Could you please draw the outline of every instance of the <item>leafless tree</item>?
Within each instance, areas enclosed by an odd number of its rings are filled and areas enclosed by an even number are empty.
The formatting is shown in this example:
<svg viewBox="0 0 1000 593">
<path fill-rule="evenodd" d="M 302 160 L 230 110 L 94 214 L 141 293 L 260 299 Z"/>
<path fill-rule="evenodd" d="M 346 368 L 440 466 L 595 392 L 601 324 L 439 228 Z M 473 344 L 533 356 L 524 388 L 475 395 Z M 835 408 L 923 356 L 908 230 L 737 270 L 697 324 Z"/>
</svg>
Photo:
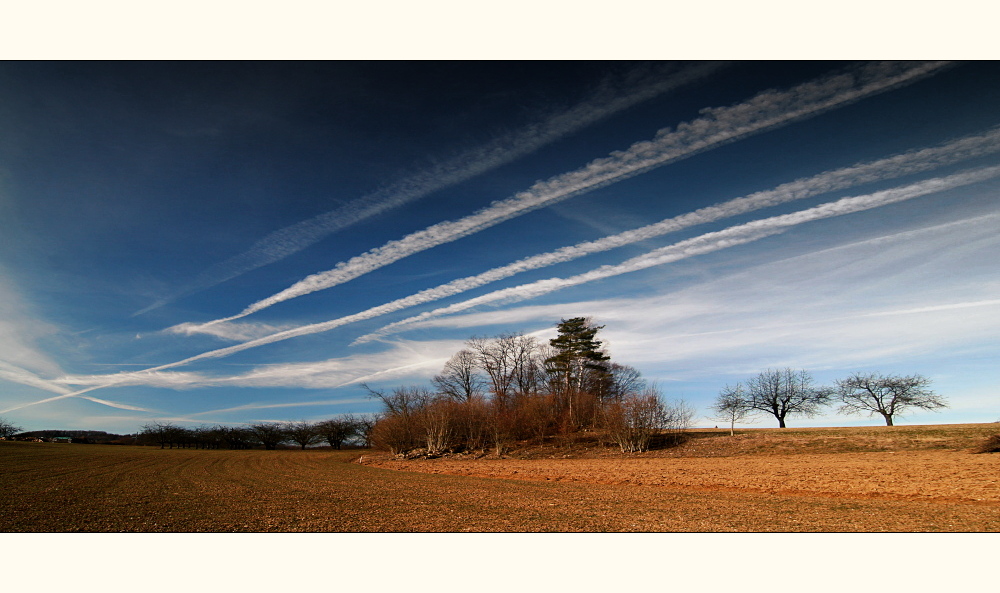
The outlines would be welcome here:
<svg viewBox="0 0 1000 593">
<path fill-rule="evenodd" d="M 642 452 L 648 450 L 654 437 L 664 432 L 670 437 L 676 438 L 681 431 L 689 426 L 694 412 L 683 402 L 677 402 L 671 405 L 664 404 L 658 389 L 654 386 L 647 388 L 642 394 L 630 394 L 617 401 L 604 406 L 603 423 L 611 440 L 617 444 L 624 453 Z"/>
<path fill-rule="evenodd" d="M 282 428 L 287 436 L 287 439 L 298 444 L 304 450 L 310 445 L 316 444 L 322 440 L 322 436 L 318 430 L 316 424 L 305 421 L 294 421 L 283 423 Z"/>
<path fill-rule="evenodd" d="M 480 397 L 464 402 L 455 409 L 456 416 L 454 420 L 455 424 L 456 438 L 465 449 L 473 451 L 483 450 L 488 446 L 489 432 L 490 404 Z"/>
<path fill-rule="evenodd" d="M 433 399 L 433 394 L 427 389 L 422 387 L 408 386 L 396 387 L 389 391 L 374 389 L 362 382 L 361 387 L 366 390 L 368 396 L 377 399 L 383 403 L 388 414 L 409 417 Z"/>
<path fill-rule="evenodd" d="M 381 414 L 374 413 L 364 414 L 354 417 L 357 423 L 357 432 L 361 439 L 364 447 L 368 448 L 372 448 L 372 431 L 374 427 L 381 418 Z"/>
<path fill-rule="evenodd" d="M 266 450 L 275 450 L 281 444 L 289 440 L 288 436 L 283 425 L 279 423 L 267 422 L 261 422 L 249 425 L 249 431 L 257 441 L 263 445 Z"/>
<path fill-rule="evenodd" d="M 23 432 L 23 428 L 16 425 L 4 418 L 0 416 L 0 438 L 6 439 L 12 437 L 16 434 Z"/>
<path fill-rule="evenodd" d="M 543 382 L 544 370 L 544 364 L 540 356 L 540 346 L 537 340 L 531 336 L 515 335 L 513 339 L 513 387 L 516 395 L 522 397 L 534 396 L 539 390 Z"/>
<path fill-rule="evenodd" d="M 797 371 L 787 368 L 782 370 L 768 369 L 745 382 L 750 409 L 771 414 L 778 420 L 780 429 L 786 427 L 785 420 L 788 415 L 799 415 L 809 417 L 816 415 L 823 406 L 829 404 L 833 394 L 833 389 L 825 387 L 814 387 L 811 375 L 803 370 Z"/>
<path fill-rule="evenodd" d="M 239 427 L 218 425 L 214 428 L 219 434 L 221 439 L 229 449 L 240 450 L 252 448 L 255 438 L 249 429 L 245 427 Z"/>
<path fill-rule="evenodd" d="M 187 433 L 186 429 L 170 423 L 163 423 L 156 421 L 145 424 L 139 434 L 143 440 L 151 441 L 160 445 L 161 449 L 168 447 L 172 449 L 175 446 L 180 447 L 184 442 Z"/>
<path fill-rule="evenodd" d="M 474 337 L 467 342 L 469 349 L 475 354 L 478 366 L 485 372 L 489 380 L 490 390 L 496 403 L 502 407 L 506 406 L 512 395 L 517 362 L 518 342 L 519 334 L 502 334 L 494 338 Z"/>
<path fill-rule="evenodd" d="M 735 423 L 750 420 L 759 410 L 753 409 L 750 405 L 750 401 L 747 391 L 741 383 L 737 383 L 733 388 L 727 384 L 717 397 L 711 409 L 717 414 L 716 419 L 729 423 L 731 436 L 733 436 Z"/>
<path fill-rule="evenodd" d="M 361 384 L 369 396 L 380 400 L 385 407 L 385 412 L 372 429 L 371 434 L 372 444 L 379 448 L 386 449 L 395 454 L 404 453 L 419 446 L 421 439 L 420 413 L 433 399 L 433 394 L 425 388 L 408 386 L 394 388 L 390 391 L 379 390 L 371 388 L 366 384 Z"/>
<path fill-rule="evenodd" d="M 478 371 L 478 359 L 476 353 L 468 349 L 463 349 L 451 357 L 446 364 L 441 374 L 435 376 L 432 381 L 438 392 L 457 401 L 469 401 L 484 394 L 485 380 Z"/>
<path fill-rule="evenodd" d="M 496 455 L 501 456 L 509 450 L 516 425 L 515 411 L 495 400 L 489 402 L 487 418 L 487 433 Z"/>
<path fill-rule="evenodd" d="M 615 363 L 609 363 L 608 368 L 610 382 L 608 396 L 615 401 L 620 401 L 625 397 L 629 395 L 638 394 L 644 391 L 647 387 L 646 381 L 642 377 L 641 372 L 631 366 Z"/>
<path fill-rule="evenodd" d="M 456 431 L 457 408 L 461 405 L 447 398 L 442 397 L 430 402 L 421 409 L 419 416 L 419 423 L 423 429 L 425 440 L 425 447 L 429 455 L 437 455 L 451 448 Z"/>
<path fill-rule="evenodd" d="M 906 409 L 915 408 L 933 411 L 948 407 L 946 400 L 929 389 L 930 380 L 920 375 L 903 376 L 895 375 L 884 375 L 872 373 L 856 373 L 845 379 L 837 381 L 837 396 L 842 404 L 838 411 L 845 414 L 856 414 L 881 415 L 888 426 L 893 426 L 893 417 Z"/>
<path fill-rule="evenodd" d="M 344 443 L 359 433 L 360 422 L 351 415 L 347 414 L 338 418 L 322 421 L 316 424 L 316 429 L 321 438 L 325 440 L 334 449 L 341 449 Z"/>
</svg>

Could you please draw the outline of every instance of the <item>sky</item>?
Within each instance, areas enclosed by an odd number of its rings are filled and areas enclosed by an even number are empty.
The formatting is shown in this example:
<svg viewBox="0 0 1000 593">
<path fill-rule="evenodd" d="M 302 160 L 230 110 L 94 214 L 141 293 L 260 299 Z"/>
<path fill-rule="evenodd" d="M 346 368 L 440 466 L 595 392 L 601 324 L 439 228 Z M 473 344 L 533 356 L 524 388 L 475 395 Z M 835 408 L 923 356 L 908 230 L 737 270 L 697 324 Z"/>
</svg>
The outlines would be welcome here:
<svg viewBox="0 0 1000 593">
<path fill-rule="evenodd" d="M 682 399 L 696 410 L 697 426 L 717 425 L 708 408 L 721 389 L 770 368 L 806 369 L 823 386 L 856 372 L 925 375 L 951 406 L 943 412 L 905 412 L 896 424 L 991 422 L 1000 420 L 1000 235 L 1000 62 L 652 62 L 584 61 L 40 62 L 0 62 L 0 362 L 0 415 L 26 429 L 63 428 L 129 433 L 154 420 L 187 426 L 320 419 L 379 410 L 361 386 L 426 385 L 468 338 L 518 331 L 548 341 L 561 318 L 592 317 L 613 361 L 634 366 L 671 401 Z M 880 425 L 882 419 L 838 415 L 833 406 L 817 418 L 788 418 L 789 426 Z M 764 416 L 754 426 L 777 425 Z"/>
</svg>

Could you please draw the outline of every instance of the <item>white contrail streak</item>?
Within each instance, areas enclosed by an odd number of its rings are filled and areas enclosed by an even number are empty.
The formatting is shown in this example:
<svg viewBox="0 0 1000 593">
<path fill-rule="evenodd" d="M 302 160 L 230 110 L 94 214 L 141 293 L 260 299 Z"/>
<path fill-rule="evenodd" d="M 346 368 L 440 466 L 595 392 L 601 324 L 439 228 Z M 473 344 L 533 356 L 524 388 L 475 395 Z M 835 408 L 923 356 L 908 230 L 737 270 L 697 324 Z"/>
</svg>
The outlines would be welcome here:
<svg viewBox="0 0 1000 593">
<path fill-rule="evenodd" d="M 591 162 L 583 168 L 554 177 L 459 220 L 442 222 L 379 247 L 341 263 L 331 270 L 311 275 L 279 293 L 250 305 L 237 315 L 208 322 L 212 324 L 241 318 L 281 302 L 338 285 L 416 253 L 467 236 L 538 208 L 635 176 L 651 169 L 790 122 L 796 121 L 927 76 L 948 64 L 943 62 L 917 64 L 892 62 L 870 64 L 849 72 L 826 77 L 797 86 L 787 91 L 764 91 L 745 103 L 727 107 L 703 109 L 701 118 L 680 124 L 676 129 L 662 128 L 652 140 L 637 143 L 625 150 Z"/>
<path fill-rule="evenodd" d="M 794 213 L 758 220 L 696 237 L 662 248 L 613 266 L 604 266 L 583 274 L 564 279 L 553 278 L 494 292 L 392 324 L 389 328 L 463 310 L 482 304 L 500 301 L 520 301 L 571 286 L 647 268 L 745 243 L 782 232 L 795 225 L 864 210 L 978 182 L 1000 175 L 1000 166 L 967 171 L 944 177 L 927 180 L 901 187 L 856 197 L 846 198 Z M 161 370 L 182 366 L 199 360 L 220 358 L 242 351 L 296 337 L 324 332 L 357 321 L 373 318 L 402 307 L 394 302 L 355 314 L 320 323 L 306 325 L 228 347 L 210 351 L 179 361 L 128 374 L 129 376 L 151 374 Z"/>
<path fill-rule="evenodd" d="M 6 380 L 59 394 L 57 396 L 0 410 L 0 414 L 43 403 L 79 396 L 92 389 L 87 389 L 82 391 L 72 392 L 58 381 L 46 380 L 27 370 L 0 360 L 0 379 Z M 83 399 L 111 407 L 129 410 L 147 412 L 151 410 L 125 404 L 86 396 Z"/>
<path fill-rule="evenodd" d="M 498 291 L 390 324 L 373 333 L 359 338 L 357 342 L 372 340 L 398 330 L 404 326 L 489 303 L 522 301 L 564 288 L 647 268 L 746 243 L 782 232 L 798 224 L 865 210 L 986 180 L 1000 175 L 999 166 L 973 170 L 862 196 L 846 198 L 795 213 L 768 218 L 701 235 L 651 252 L 617 265 L 607 266 L 566 279 L 553 278 Z M 106 387 L 153 382 L 189 386 L 191 381 L 183 377 L 158 374 L 162 370 L 182 366 L 199 360 L 221 358 L 238 352 L 300 336 L 324 332 L 353 322 L 372 318 L 410 306 L 437 289 L 430 290 L 352 315 L 325 322 L 299 327 L 228 347 L 207 352 L 175 362 L 135 372 L 87 378 L 98 383 L 82 390 L 12 408 L 3 412 L 75 396 Z M 961 146 L 964 154 L 977 155 L 984 145 L 973 150 L 976 138 L 985 141 L 991 134 L 963 139 L 951 144 Z M 906 155 L 923 155 L 942 165 L 952 163 L 954 158 L 939 153 L 937 149 L 926 149 Z M 913 162 L 898 162 L 905 154 L 878 162 L 892 162 L 900 165 L 897 171 L 912 172 L 923 166 Z M 796 181 L 772 190 L 733 200 L 725 204 L 740 203 L 754 196 L 769 195 L 780 188 L 797 186 L 805 181 Z M 813 177 L 817 180 L 838 178 L 841 170 Z M 882 179 L 870 169 L 873 163 L 857 166 L 868 171 L 874 176 L 866 180 Z M 72 377 L 67 383 L 82 384 L 84 380 Z M 779 203 L 761 199 L 762 204 Z M 453 282 L 438 288 L 449 287 Z"/>
<path fill-rule="evenodd" d="M 68 393 L 70 390 L 60 385 L 42 378 L 32 372 L 4 361 L 0 361 L 0 379 L 2 379 L 56 393 L 63 394 Z"/>
<path fill-rule="evenodd" d="M 608 265 L 568 278 L 551 278 L 497 291 L 396 322 L 360 338 L 355 342 L 365 342 L 394 332 L 405 326 L 436 317 L 460 312 L 480 305 L 523 301 L 562 289 L 616 276 L 751 242 L 780 233 L 799 224 L 862 211 L 995 178 L 1000 174 L 1000 165 L 961 172 L 945 177 L 931 179 L 905 186 L 861 196 L 845 198 L 794 213 L 767 218 L 708 233 L 658 249 L 616 265 Z"/>
<path fill-rule="evenodd" d="M 676 71 L 632 72 L 622 87 L 617 87 L 609 80 L 604 81 L 591 97 L 574 107 L 513 133 L 506 134 L 481 147 L 464 153 L 358 199 L 342 207 L 272 232 L 258 241 L 247 251 L 215 265 L 204 271 L 187 287 L 135 313 L 140 315 L 187 295 L 206 289 L 253 270 L 285 258 L 314 244 L 331 234 L 374 216 L 473 178 L 488 171 L 521 158 L 556 140 L 633 106 L 711 75 L 724 67 L 725 63 L 710 62 L 691 65 Z"/>
<path fill-rule="evenodd" d="M 847 188 L 855 185 L 885 180 L 950 165 L 964 160 L 1000 151 L 1000 128 L 983 134 L 965 137 L 938 146 L 912 151 L 871 162 L 822 173 L 812 177 L 797 180 L 766 190 L 618 234 L 540 254 L 472 276 L 458 279 L 349 316 L 326 322 L 328 329 L 371 318 L 445 298 L 527 271 L 549 266 L 645 240 L 694 226 L 772 206 Z M 168 329 L 176 333 L 207 333 L 219 336 L 230 335 L 223 325 L 201 325 L 185 323 Z"/>
</svg>

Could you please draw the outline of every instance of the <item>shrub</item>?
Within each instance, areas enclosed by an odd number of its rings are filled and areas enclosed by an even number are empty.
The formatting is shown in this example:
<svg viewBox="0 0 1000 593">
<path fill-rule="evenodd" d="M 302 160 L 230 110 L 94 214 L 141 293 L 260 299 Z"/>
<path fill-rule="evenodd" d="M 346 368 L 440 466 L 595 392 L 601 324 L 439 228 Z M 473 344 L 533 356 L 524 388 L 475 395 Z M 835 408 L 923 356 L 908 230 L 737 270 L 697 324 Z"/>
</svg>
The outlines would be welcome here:
<svg viewBox="0 0 1000 593">
<path fill-rule="evenodd" d="M 387 416 L 376 422 L 370 433 L 372 445 L 375 449 L 386 450 L 395 455 L 408 452 L 418 445 L 412 430 L 410 419 L 402 416 Z"/>
</svg>

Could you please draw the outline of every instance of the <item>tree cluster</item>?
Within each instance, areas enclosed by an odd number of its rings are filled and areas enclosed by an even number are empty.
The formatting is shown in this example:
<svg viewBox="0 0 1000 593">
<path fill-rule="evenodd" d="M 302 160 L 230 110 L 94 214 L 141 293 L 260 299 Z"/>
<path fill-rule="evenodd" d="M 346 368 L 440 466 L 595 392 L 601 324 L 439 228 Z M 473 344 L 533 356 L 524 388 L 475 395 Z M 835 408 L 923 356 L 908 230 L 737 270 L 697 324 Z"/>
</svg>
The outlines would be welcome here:
<svg viewBox="0 0 1000 593">
<path fill-rule="evenodd" d="M 162 448 L 246 449 L 261 448 L 273 450 L 283 446 L 297 446 L 303 449 L 324 442 L 334 449 L 341 449 L 345 444 L 356 443 L 370 447 L 370 432 L 377 419 L 371 415 L 357 415 L 348 414 L 336 418 L 317 422 L 300 421 L 275 423 L 263 422 L 239 426 L 228 426 L 222 425 L 187 428 L 170 423 L 155 422 L 146 424 L 137 436 L 140 443 L 158 445 Z"/>
<path fill-rule="evenodd" d="M 516 441 L 532 440 L 540 444 L 554 437 L 568 439 L 583 431 L 597 431 L 626 452 L 646 451 L 655 438 L 671 431 L 674 435 L 689 424 L 694 413 L 681 403 L 666 405 L 655 387 L 648 385 L 636 368 L 611 362 L 596 335 L 603 326 L 594 325 L 589 319 L 577 317 L 557 324 L 558 336 L 545 345 L 532 336 L 508 333 L 493 337 L 474 337 L 447 361 L 441 373 L 432 379 L 431 387 L 407 386 L 384 390 L 364 386 L 370 395 L 383 403 L 384 412 L 372 432 L 372 445 L 396 454 L 422 449 L 430 456 L 447 452 L 492 450 L 500 456 Z"/>
<path fill-rule="evenodd" d="M 132 439 L 129 435 L 123 435 L 102 431 L 80 430 L 59 430 L 50 429 L 46 430 L 40 430 L 21 432 L 9 436 L 19 440 L 40 439 L 47 441 L 58 438 L 69 438 L 73 443 L 92 444 L 130 444 Z"/>
<path fill-rule="evenodd" d="M 727 385 L 719 394 L 712 408 L 717 418 L 730 423 L 731 435 L 735 423 L 745 421 L 761 413 L 770 414 L 777 420 L 780 428 L 784 428 L 787 415 L 813 417 L 828 405 L 839 403 L 838 413 L 881 415 L 888 426 L 893 426 L 893 418 L 906 409 L 936 410 L 947 407 L 945 399 L 929 389 L 930 380 L 920 375 L 903 376 L 874 373 L 857 373 L 835 382 L 834 387 L 814 386 L 812 376 L 805 370 L 795 371 L 787 369 L 768 369 L 749 379 L 734 386 Z"/>
<path fill-rule="evenodd" d="M 11 438 L 20 433 L 23 429 L 4 418 L 0 416 L 0 438 L 7 439 Z"/>
</svg>

